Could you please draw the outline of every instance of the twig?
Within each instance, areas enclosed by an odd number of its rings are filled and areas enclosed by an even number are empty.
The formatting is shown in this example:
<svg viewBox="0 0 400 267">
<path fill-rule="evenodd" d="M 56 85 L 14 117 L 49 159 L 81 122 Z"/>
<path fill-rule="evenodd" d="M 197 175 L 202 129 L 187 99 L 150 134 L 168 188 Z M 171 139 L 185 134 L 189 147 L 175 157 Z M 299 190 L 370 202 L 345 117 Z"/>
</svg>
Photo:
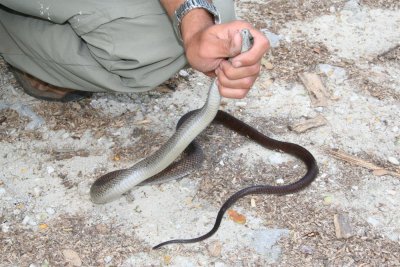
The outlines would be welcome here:
<svg viewBox="0 0 400 267">
<path fill-rule="evenodd" d="M 374 164 L 358 158 L 344 152 L 337 150 L 330 149 L 326 149 L 326 152 L 330 155 L 337 159 L 347 162 L 351 164 L 365 168 L 371 170 L 375 175 L 379 176 L 386 175 L 390 175 L 395 176 L 400 178 L 400 172 L 388 170 L 382 167 L 378 166 Z"/>
</svg>

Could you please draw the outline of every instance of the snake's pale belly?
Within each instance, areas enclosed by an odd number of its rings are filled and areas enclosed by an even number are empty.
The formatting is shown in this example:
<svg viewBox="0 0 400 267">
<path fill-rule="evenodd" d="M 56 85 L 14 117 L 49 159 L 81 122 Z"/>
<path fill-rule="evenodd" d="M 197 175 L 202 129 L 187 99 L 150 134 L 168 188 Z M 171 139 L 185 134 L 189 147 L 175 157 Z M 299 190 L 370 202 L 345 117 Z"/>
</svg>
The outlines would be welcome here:
<svg viewBox="0 0 400 267">
<path fill-rule="evenodd" d="M 298 158 L 306 164 L 307 170 L 306 174 L 299 180 L 291 184 L 281 186 L 259 185 L 251 186 L 243 189 L 235 193 L 224 203 L 219 211 L 213 227 L 209 232 L 199 237 L 190 239 L 177 239 L 164 242 L 154 247 L 154 249 L 159 248 L 165 245 L 176 243 L 190 243 L 202 241 L 215 233 L 218 229 L 226 210 L 242 197 L 252 194 L 276 194 L 280 195 L 292 193 L 300 190 L 306 187 L 314 180 L 318 173 L 318 168 L 314 157 L 308 150 L 296 144 L 285 142 L 275 140 L 264 135 L 249 125 L 225 112 L 218 110 L 220 101 L 220 96 L 215 81 L 215 79 L 210 87 L 208 97 L 205 104 L 201 109 L 190 112 L 182 117 L 175 133 L 157 152 L 128 169 L 119 170 L 111 172 L 101 177 L 95 181 L 90 190 L 91 200 L 95 203 L 105 203 L 114 200 L 137 185 L 153 182 L 158 180 L 158 174 L 167 168 L 170 168 L 172 172 L 178 168 L 167 167 L 187 148 L 189 159 L 182 168 L 181 174 L 188 170 L 187 165 L 199 165 L 203 158 L 201 151 L 197 143 L 193 140 L 213 121 L 217 122 L 244 136 L 266 148 L 286 152 Z M 252 42 L 252 38 L 248 30 L 242 30 L 242 52 L 249 50 Z"/>
</svg>

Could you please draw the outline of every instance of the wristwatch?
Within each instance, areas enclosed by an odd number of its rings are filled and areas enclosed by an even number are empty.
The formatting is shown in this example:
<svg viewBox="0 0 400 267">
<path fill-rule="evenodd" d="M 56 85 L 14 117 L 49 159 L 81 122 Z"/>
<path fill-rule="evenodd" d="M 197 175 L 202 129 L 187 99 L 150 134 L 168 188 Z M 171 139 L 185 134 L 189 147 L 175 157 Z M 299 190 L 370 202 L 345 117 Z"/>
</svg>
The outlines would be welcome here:
<svg viewBox="0 0 400 267">
<path fill-rule="evenodd" d="M 192 10 L 197 8 L 201 8 L 207 10 L 214 18 L 214 23 L 216 24 L 220 24 L 220 15 L 215 6 L 211 3 L 206 0 L 186 0 L 175 12 L 172 18 L 173 27 L 176 35 L 182 45 L 183 41 L 180 27 L 181 25 L 182 20 L 185 15 Z"/>
</svg>

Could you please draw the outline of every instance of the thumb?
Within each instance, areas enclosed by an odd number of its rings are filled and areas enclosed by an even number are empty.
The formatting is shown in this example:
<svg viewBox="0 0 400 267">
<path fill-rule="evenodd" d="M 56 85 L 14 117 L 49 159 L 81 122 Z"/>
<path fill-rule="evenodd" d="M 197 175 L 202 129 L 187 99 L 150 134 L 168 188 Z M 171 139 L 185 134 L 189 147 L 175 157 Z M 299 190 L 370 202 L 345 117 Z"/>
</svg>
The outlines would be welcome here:
<svg viewBox="0 0 400 267">
<path fill-rule="evenodd" d="M 228 57 L 231 58 L 236 56 L 241 53 L 242 38 L 240 33 L 239 31 L 235 31 L 233 35 L 231 36 L 230 40 L 231 40 L 230 44 Z"/>
<path fill-rule="evenodd" d="M 213 52 L 216 54 L 212 56 L 214 56 L 220 58 L 231 58 L 237 56 L 241 51 L 241 42 L 242 44 L 241 36 L 239 31 L 235 31 L 235 32 L 228 34 L 227 38 L 215 38 L 213 43 L 214 51 L 210 51 L 209 52 L 213 54 Z"/>
</svg>

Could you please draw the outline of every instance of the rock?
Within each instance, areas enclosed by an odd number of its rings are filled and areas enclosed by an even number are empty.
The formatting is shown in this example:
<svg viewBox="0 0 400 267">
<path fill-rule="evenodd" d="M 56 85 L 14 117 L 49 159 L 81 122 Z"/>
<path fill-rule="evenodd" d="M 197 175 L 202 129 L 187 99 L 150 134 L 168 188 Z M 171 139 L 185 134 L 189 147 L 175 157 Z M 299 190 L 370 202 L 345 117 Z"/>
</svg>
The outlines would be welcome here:
<svg viewBox="0 0 400 267">
<path fill-rule="evenodd" d="M 215 241 L 213 242 L 207 246 L 207 249 L 210 255 L 214 257 L 219 257 L 221 255 L 222 247 L 221 242 L 219 241 Z"/>
<path fill-rule="evenodd" d="M 276 183 L 279 184 L 284 184 L 284 180 L 281 178 L 280 178 L 276 180 Z"/>
<path fill-rule="evenodd" d="M 41 189 L 39 187 L 35 187 L 33 190 L 34 195 L 35 197 L 39 197 L 41 194 Z"/>
<path fill-rule="evenodd" d="M 9 232 L 10 227 L 8 223 L 5 223 L 1 224 L 1 230 L 4 234 L 5 233 Z"/>
<path fill-rule="evenodd" d="M 46 169 L 48 174 L 50 174 L 54 172 L 55 170 L 52 166 L 48 166 Z"/>
<path fill-rule="evenodd" d="M 189 73 L 185 70 L 181 70 L 180 69 L 179 74 L 181 77 L 185 77 L 185 78 L 189 76 Z"/>
<path fill-rule="evenodd" d="M 400 164 L 399 160 L 395 159 L 397 158 L 392 157 L 388 157 L 388 161 L 393 164 L 395 165 L 399 165 Z"/>
<path fill-rule="evenodd" d="M 241 101 L 239 101 L 235 103 L 235 106 L 239 107 L 243 107 L 247 106 L 247 102 Z"/>
<path fill-rule="evenodd" d="M 98 232 L 98 233 L 102 234 L 106 234 L 109 233 L 109 227 L 105 224 L 97 224 L 99 225 L 95 225 L 97 226 L 95 227 Z"/>
<path fill-rule="evenodd" d="M 108 256 L 104 257 L 104 262 L 107 264 L 111 263 L 111 262 L 113 258 L 112 256 Z"/>
<path fill-rule="evenodd" d="M 303 245 L 300 247 L 300 251 L 305 254 L 312 255 L 314 253 L 315 249 L 314 247 L 310 246 Z"/>
<path fill-rule="evenodd" d="M 66 249 L 62 251 L 64 258 L 67 262 L 74 266 L 81 266 L 82 264 L 82 262 L 77 252 L 74 251 L 70 249 Z"/>
<path fill-rule="evenodd" d="M 90 191 L 90 186 L 89 182 L 85 181 L 84 181 L 80 183 L 79 183 L 77 187 L 78 194 L 81 196 L 85 196 L 89 195 Z"/>
<path fill-rule="evenodd" d="M 367 220 L 367 222 L 373 226 L 374 227 L 376 227 L 381 224 L 379 220 L 373 217 L 368 217 Z"/>
<path fill-rule="evenodd" d="M 49 207 L 45 209 L 47 210 L 46 211 L 48 215 L 52 215 L 55 214 L 55 210 L 53 208 Z"/>
<path fill-rule="evenodd" d="M 271 164 L 278 165 L 284 163 L 286 161 L 282 155 L 283 154 L 277 153 L 276 153 L 272 154 L 272 155 L 268 157 L 268 161 L 269 160 Z"/>
<path fill-rule="evenodd" d="M 261 30 L 268 39 L 272 48 L 275 48 L 279 46 L 280 45 L 280 41 L 284 38 L 283 37 L 282 35 L 278 35 L 269 31 L 265 29 L 261 29 Z"/>
<path fill-rule="evenodd" d="M 343 8 L 343 10 L 350 11 L 354 13 L 357 13 L 361 11 L 361 7 L 359 1 L 357 0 L 351 0 L 347 2 L 346 2 Z"/>
<path fill-rule="evenodd" d="M 343 238 L 344 239 L 351 238 L 349 237 L 353 236 L 353 230 L 351 226 L 349 216 L 346 214 L 335 214 L 334 217 L 334 222 L 336 237 L 341 239 Z"/>
<path fill-rule="evenodd" d="M 22 221 L 23 226 L 24 225 L 27 225 L 31 219 L 27 214 Z"/>
<path fill-rule="evenodd" d="M 325 196 L 324 199 L 323 203 L 325 204 L 323 205 L 328 205 L 332 204 L 333 200 L 333 196 Z"/>
<path fill-rule="evenodd" d="M 264 229 L 262 230 L 255 230 L 252 239 L 250 246 L 254 248 L 257 253 L 268 256 L 269 263 L 274 263 L 278 261 L 281 253 L 281 248 L 277 244 L 280 238 L 289 235 L 289 229 Z"/>
<path fill-rule="evenodd" d="M 345 81 L 347 78 L 347 74 L 345 69 L 327 64 L 319 64 L 317 68 L 317 70 L 321 73 L 325 74 L 329 79 L 331 79 L 337 83 L 341 83 Z"/>
</svg>

